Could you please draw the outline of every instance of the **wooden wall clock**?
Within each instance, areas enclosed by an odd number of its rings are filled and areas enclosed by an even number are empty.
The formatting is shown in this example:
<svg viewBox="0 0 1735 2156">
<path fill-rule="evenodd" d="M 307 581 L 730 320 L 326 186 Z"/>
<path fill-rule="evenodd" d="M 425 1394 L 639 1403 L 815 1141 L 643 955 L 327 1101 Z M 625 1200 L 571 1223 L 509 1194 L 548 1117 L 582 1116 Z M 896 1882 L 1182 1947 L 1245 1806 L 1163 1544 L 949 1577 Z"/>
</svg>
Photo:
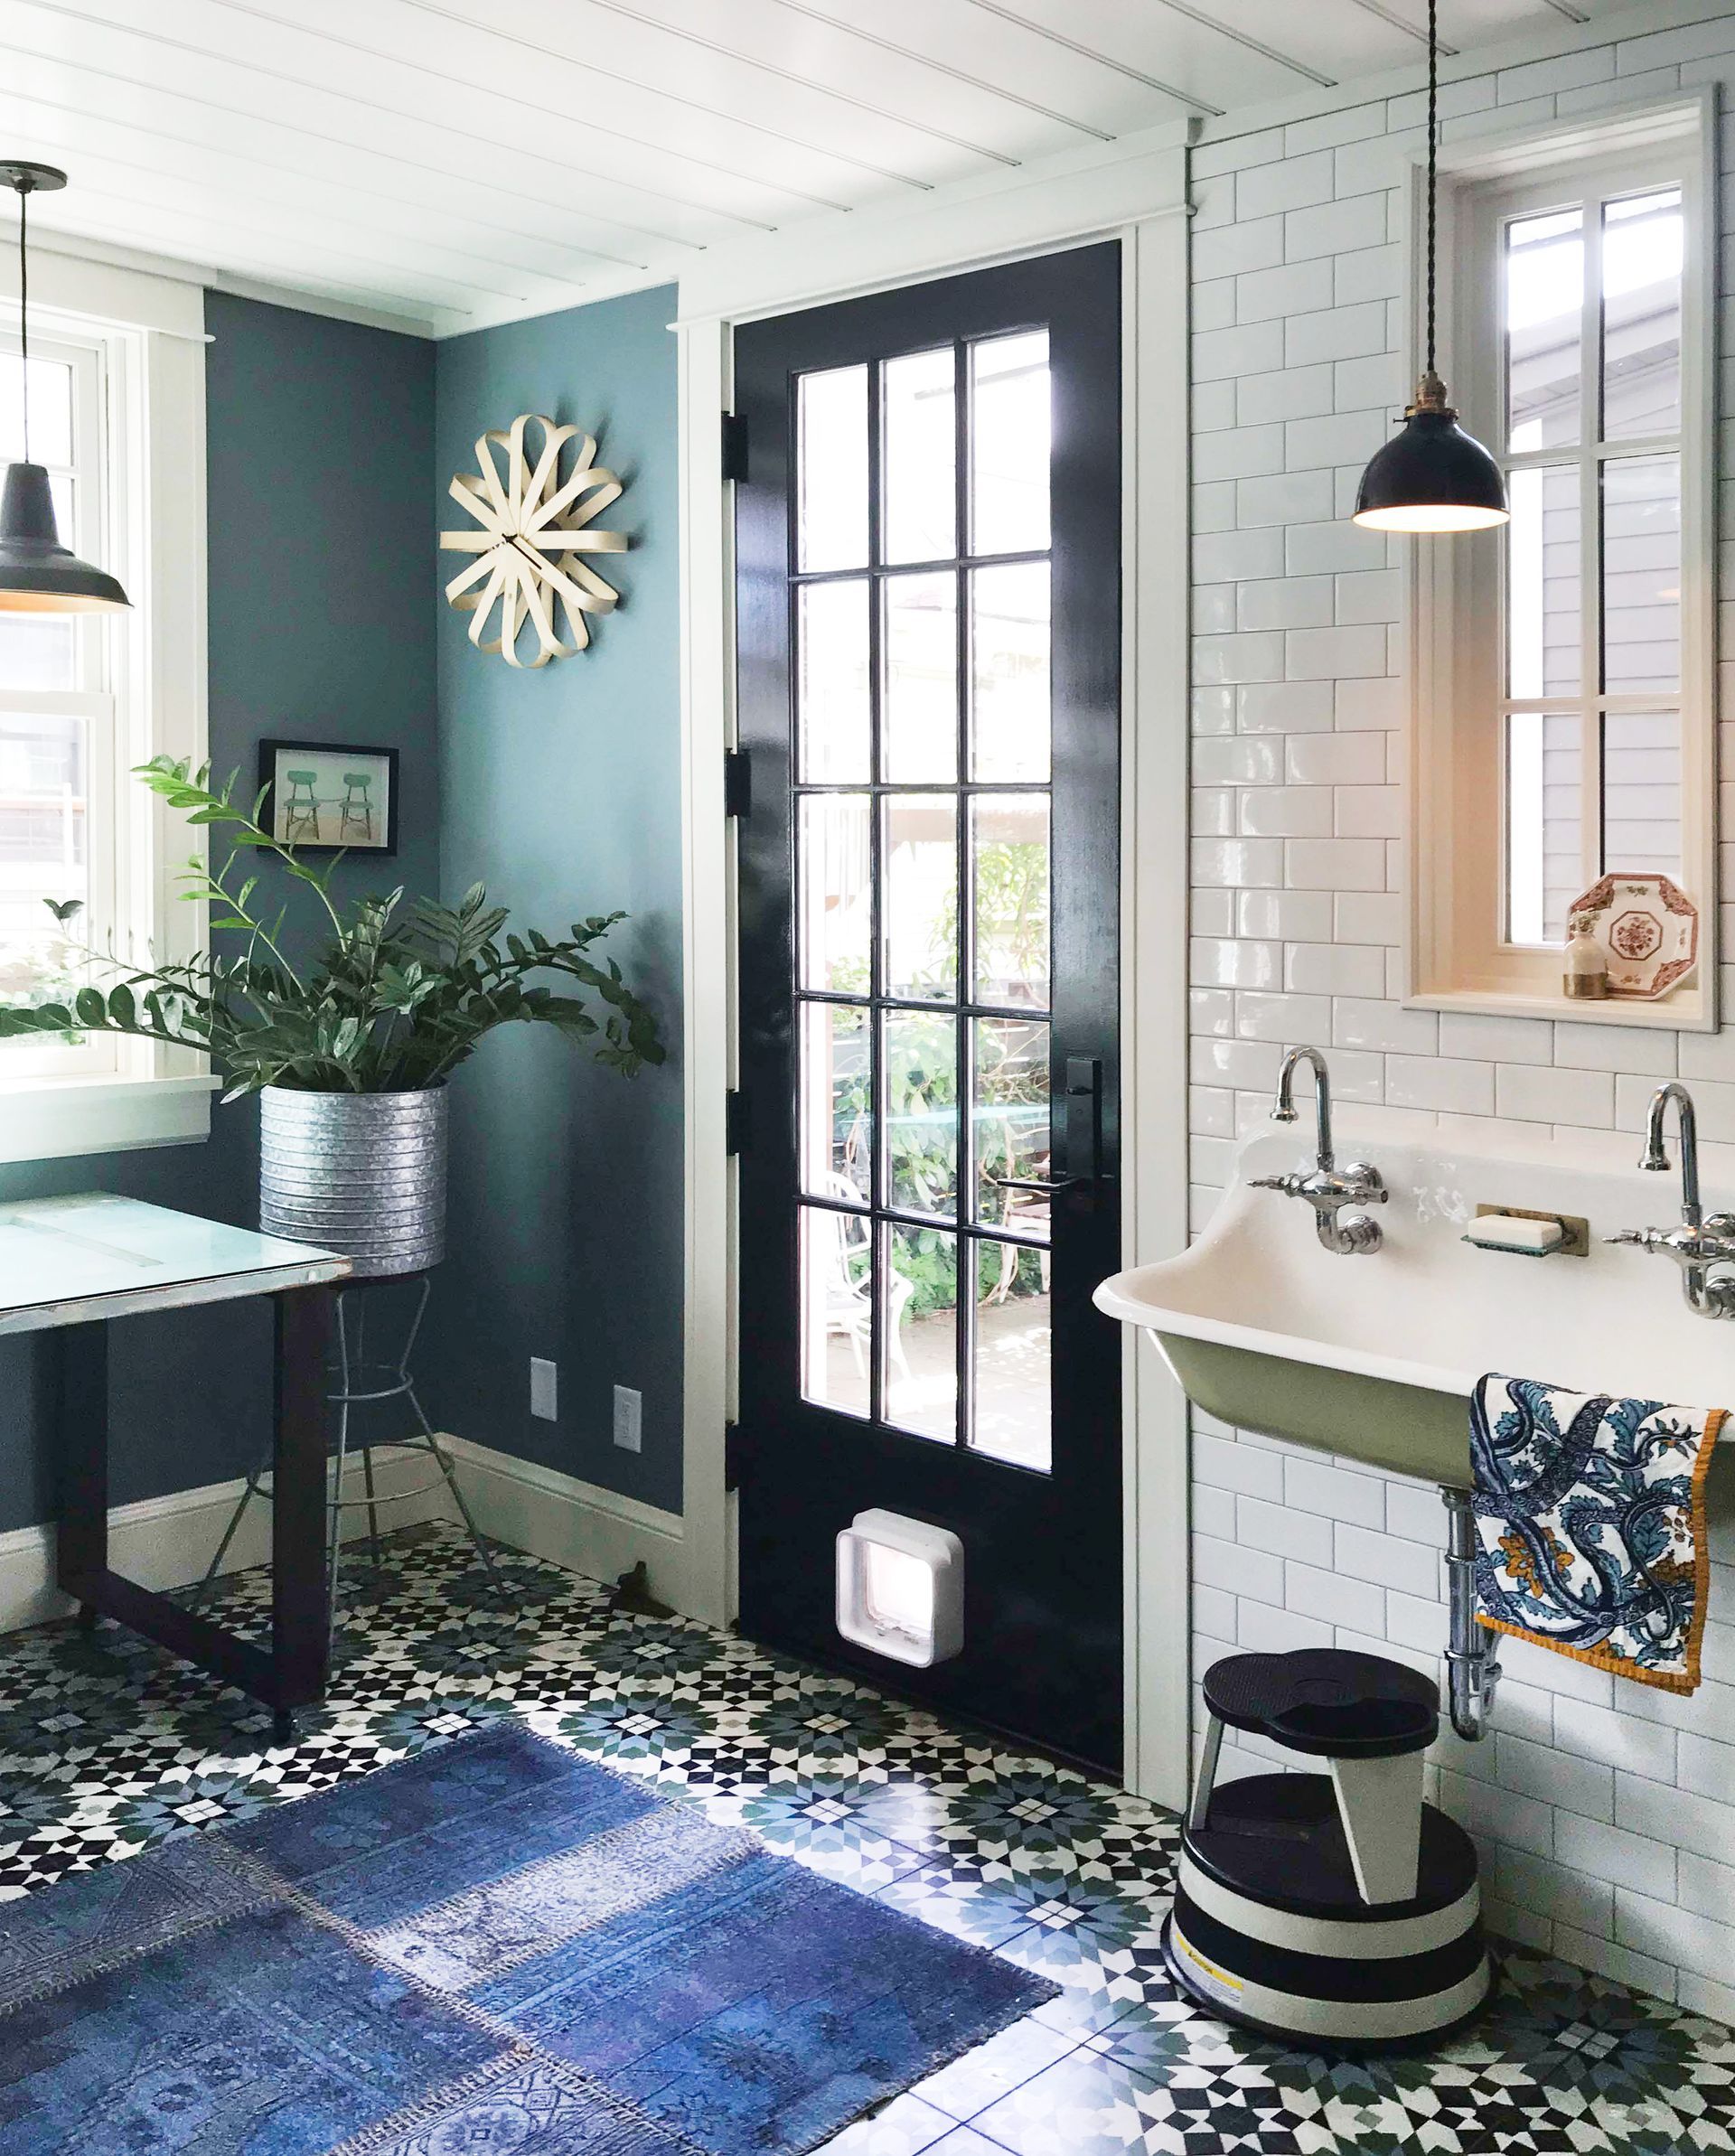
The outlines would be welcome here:
<svg viewBox="0 0 1735 2156">
<path fill-rule="evenodd" d="M 576 426 L 559 426 L 545 416 L 525 413 L 505 431 L 488 430 L 475 442 L 478 472 L 459 473 L 450 482 L 450 496 L 475 520 L 476 528 L 441 531 L 440 549 L 478 557 L 445 585 L 445 595 L 455 610 L 472 614 L 468 638 L 481 651 L 502 655 L 510 666 L 536 668 L 586 648 L 591 638 L 587 617 L 612 610 L 620 595 L 582 557 L 626 550 L 626 534 L 596 528 L 592 520 L 623 493 L 622 481 L 595 462 L 597 443 Z M 534 639 L 534 656 L 524 657 L 520 640 L 528 627 Z M 527 428 L 541 430 L 533 458 L 527 444 Z M 558 611 L 572 641 L 563 642 L 556 622 Z M 498 627 L 487 633 L 498 607 Z"/>
</svg>

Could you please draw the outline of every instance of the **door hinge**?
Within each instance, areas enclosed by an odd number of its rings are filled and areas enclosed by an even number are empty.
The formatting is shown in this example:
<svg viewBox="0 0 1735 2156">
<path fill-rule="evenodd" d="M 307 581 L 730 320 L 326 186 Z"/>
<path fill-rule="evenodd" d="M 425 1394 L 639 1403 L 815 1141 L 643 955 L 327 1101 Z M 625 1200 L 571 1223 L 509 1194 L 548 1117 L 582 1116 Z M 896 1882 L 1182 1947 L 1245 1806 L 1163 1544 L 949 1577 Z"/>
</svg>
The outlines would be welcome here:
<svg viewBox="0 0 1735 2156">
<path fill-rule="evenodd" d="M 725 1427 L 725 1477 L 726 1490 L 734 1491 L 741 1486 L 744 1467 L 742 1437 L 739 1424 L 729 1420 Z"/>
<path fill-rule="evenodd" d="M 726 1092 L 726 1153 L 731 1157 L 738 1155 L 746 1149 L 747 1131 L 746 1097 L 744 1091 L 736 1089 Z"/>
<path fill-rule="evenodd" d="M 725 815 L 731 818 L 746 818 L 750 811 L 750 757 L 746 750 L 736 748 L 725 751 L 724 793 Z"/>
<path fill-rule="evenodd" d="M 721 417 L 721 472 L 724 482 L 744 482 L 747 479 L 748 452 L 747 423 L 745 416 L 726 412 Z"/>
</svg>

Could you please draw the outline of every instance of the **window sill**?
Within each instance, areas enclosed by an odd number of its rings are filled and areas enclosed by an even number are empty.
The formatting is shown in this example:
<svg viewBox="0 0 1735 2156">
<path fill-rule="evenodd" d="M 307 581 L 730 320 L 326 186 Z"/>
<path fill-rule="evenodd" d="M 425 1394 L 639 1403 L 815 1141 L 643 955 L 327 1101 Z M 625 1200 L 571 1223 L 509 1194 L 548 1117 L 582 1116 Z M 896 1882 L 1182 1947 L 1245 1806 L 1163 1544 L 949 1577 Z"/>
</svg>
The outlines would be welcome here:
<svg viewBox="0 0 1735 2156">
<path fill-rule="evenodd" d="M 1559 1022 L 1677 1031 L 1714 1031 L 1717 1023 L 1701 988 L 1693 986 L 1655 1001 L 1622 998 L 1583 1001 L 1549 993 L 1481 989 L 1411 994 L 1402 999 L 1407 1008 L 1494 1017 L 1531 1017 Z"/>
<path fill-rule="evenodd" d="M 12 1163 L 205 1141 L 210 1132 L 211 1095 L 220 1081 L 202 1074 L 163 1077 L 36 1077 L 0 1083 L 0 1162 Z"/>
</svg>

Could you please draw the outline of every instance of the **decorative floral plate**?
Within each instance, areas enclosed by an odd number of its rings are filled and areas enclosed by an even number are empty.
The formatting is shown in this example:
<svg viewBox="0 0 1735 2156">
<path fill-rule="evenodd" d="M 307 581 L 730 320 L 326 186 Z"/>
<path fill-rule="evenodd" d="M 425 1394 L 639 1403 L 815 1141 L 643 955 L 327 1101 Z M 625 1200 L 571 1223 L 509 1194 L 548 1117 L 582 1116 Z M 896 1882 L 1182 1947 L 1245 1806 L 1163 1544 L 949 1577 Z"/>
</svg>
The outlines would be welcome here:
<svg viewBox="0 0 1735 2156">
<path fill-rule="evenodd" d="M 1568 917 L 1581 913 L 1592 915 L 1591 933 L 1605 956 L 1610 996 L 1655 1000 L 1667 994 L 1692 972 L 1698 956 L 1699 917 L 1697 908 L 1671 878 L 1659 873 L 1607 874 L 1572 903 Z"/>
</svg>

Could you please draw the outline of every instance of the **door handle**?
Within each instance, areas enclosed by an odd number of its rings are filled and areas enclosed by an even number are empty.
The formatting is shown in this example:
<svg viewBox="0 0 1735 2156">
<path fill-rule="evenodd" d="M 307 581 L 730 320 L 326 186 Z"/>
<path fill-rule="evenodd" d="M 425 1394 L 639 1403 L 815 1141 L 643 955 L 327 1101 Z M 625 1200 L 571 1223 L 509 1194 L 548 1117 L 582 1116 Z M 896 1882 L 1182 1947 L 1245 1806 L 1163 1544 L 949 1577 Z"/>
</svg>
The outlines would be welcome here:
<svg viewBox="0 0 1735 2156">
<path fill-rule="evenodd" d="M 1102 1170 L 1102 1061 L 1096 1057 L 1067 1057 L 1065 1066 L 1065 1090 L 1063 1161 L 1068 1180 L 1074 1183 L 1099 1183 Z"/>
<path fill-rule="evenodd" d="M 1067 1059 L 1061 1154 L 1065 1172 L 1059 1176 L 999 1176 L 988 1172 L 986 1179 L 999 1188 L 1047 1196 L 1102 1181 L 1102 1065 L 1099 1058 L 1071 1057 Z"/>
</svg>

